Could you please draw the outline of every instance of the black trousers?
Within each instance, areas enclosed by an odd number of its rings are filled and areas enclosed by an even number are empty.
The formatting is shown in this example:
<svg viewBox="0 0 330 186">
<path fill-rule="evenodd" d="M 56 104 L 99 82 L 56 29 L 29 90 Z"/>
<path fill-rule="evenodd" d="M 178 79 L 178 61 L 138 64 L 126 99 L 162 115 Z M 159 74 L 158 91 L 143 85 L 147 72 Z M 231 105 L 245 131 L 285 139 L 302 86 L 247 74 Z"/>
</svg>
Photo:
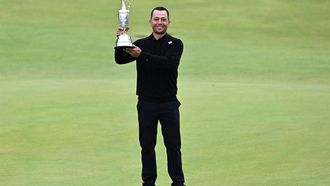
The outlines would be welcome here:
<svg viewBox="0 0 330 186">
<path fill-rule="evenodd" d="M 139 99 L 137 106 L 138 113 L 139 129 L 139 139 L 141 148 L 142 168 L 142 174 L 143 186 L 154 186 L 157 177 L 156 158 L 155 150 L 157 135 L 157 126 L 159 121 L 161 125 L 161 129 L 167 154 L 167 164 L 169 176 L 171 177 L 173 186 L 183 186 L 184 182 L 184 177 L 182 167 L 181 148 L 180 125 L 180 119 L 179 106 L 181 105 L 178 100 L 162 102 L 152 102 Z"/>
</svg>

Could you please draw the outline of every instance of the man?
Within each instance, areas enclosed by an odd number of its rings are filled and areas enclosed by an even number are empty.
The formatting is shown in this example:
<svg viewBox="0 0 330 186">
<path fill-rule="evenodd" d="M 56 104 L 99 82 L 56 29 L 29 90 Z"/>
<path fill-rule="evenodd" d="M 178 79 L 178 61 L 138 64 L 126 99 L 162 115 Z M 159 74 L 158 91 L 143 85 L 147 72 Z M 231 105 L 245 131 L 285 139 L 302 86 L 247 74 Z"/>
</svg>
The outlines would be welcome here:
<svg viewBox="0 0 330 186">
<path fill-rule="evenodd" d="M 133 44 L 134 48 L 118 49 L 115 52 L 115 59 L 117 64 L 125 64 L 136 60 L 137 78 L 137 88 L 136 93 L 138 96 L 138 102 L 137 106 L 139 126 L 139 139 L 141 147 L 142 165 L 142 174 L 143 186 L 154 186 L 157 177 L 155 149 L 156 144 L 157 128 L 158 120 L 160 123 L 167 155 L 168 172 L 172 180 L 172 186 L 184 186 L 184 175 L 182 170 L 181 145 L 180 128 L 179 109 L 180 103 L 176 97 L 177 91 L 177 84 L 178 68 L 183 49 L 183 44 L 181 40 L 173 37 L 167 33 L 167 29 L 170 23 L 169 14 L 168 10 L 163 7 L 157 7 L 152 10 L 149 22 L 152 29 L 152 34 L 148 37 L 138 40 Z M 117 36 L 127 32 L 120 27 L 117 32 Z"/>
</svg>

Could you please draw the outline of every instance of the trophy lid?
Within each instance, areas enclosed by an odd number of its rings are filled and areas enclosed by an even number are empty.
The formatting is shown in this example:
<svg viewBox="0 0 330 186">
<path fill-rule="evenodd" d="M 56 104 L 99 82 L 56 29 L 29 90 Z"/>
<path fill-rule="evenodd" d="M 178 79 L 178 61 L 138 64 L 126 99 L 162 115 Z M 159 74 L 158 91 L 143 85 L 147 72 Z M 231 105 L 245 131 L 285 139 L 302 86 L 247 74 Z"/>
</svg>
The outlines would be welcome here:
<svg viewBox="0 0 330 186">
<path fill-rule="evenodd" d="M 127 10 L 125 0 L 121 0 L 122 4 L 122 6 L 121 10 Z"/>
</svg>

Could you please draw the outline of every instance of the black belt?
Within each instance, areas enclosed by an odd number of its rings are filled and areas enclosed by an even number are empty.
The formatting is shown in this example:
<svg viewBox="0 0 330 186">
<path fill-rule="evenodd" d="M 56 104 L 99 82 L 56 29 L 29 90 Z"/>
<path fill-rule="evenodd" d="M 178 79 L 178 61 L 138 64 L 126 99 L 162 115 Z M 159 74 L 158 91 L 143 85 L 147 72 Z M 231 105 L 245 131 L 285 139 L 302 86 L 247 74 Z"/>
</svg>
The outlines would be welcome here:
<svg viewBox="0 0 330 186">
<path fill-rule="evenodd" d="M 158 97 L 142 96 L 138 96 L 138 100 L 152 102 L 165 102 L 176 101 L 178 100 L 175 94 L 174 96 Z"/>
</svg>

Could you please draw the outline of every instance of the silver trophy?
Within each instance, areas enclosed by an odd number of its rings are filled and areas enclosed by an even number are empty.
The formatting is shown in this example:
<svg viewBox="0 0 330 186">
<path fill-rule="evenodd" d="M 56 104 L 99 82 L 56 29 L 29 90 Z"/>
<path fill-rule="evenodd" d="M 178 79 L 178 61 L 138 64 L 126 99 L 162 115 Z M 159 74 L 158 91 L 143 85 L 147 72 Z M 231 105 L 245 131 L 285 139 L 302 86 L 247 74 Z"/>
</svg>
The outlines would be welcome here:
<svg viewBox="0 0 330 186">
<path fill-rule="evenodd" d="M 125 30 L 125 32 L 127 31 L 128 27 L 129 14 L 129 10 L 126 8 L 126 4 L 127 0 L 121 0 L 122 6 L 120 10 L 118 11 L 118 15 L 119 27 L 120 27 Z M 124 34 L 118 36 L 116 43 L 115 49 L 116 48 L 133 48 L 133 46 L 131 38 L 128 34 L 124 33 Z"/>
</svg>

